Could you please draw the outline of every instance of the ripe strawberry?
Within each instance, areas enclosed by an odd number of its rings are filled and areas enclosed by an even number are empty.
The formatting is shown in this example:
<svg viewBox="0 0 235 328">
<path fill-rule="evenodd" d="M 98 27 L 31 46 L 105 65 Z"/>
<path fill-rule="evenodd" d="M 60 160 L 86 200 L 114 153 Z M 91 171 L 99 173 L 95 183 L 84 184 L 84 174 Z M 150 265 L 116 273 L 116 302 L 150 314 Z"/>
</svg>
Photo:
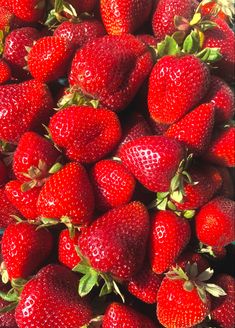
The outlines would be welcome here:
<svg viewBox="0 0 235 328">
<path fill-rule="evenodd" d="M 74 0 L 70 0 L 66 2 L 68 2 L 72 5 L 77 12 L 78 13 L 92 13 L 94 10 L 97 4 L 97 0 L 79 0 L 81 1 Z"/>
<path fill-rule="evenodd" d="M 166 136 L 175 138 L 175 139 L 180 141 L 187 148 L 190 153 L 194 153 L 196 155 L 200 155 L 205 152 L 211 139 L 212 131 L 214 124 L 214 106 L 211 104 L 203 104 L 198 107 L 189 113 L 184 116 L 181 120 L 174 124 L 169 127 L 165 134 Z"/>
<path fill-rule="evenodd" d="M 125 108 L 131 101 L 144 81 L 148 76 L 152 68 L 153 63 L 151 55 L 147 47 L 140 41 L 132 35 L 124 35 L 120 36 L 104 36 L 88 43 L 85 46 L 78 50 L 73 60 L 69 80 L 72 87 L 80 89 L 84 94 L 99 100 L 101 106 L 115 111 L 119 111 Z"/>
<path fill-rule="evenodd" d="M 95 200 L 96 208 L 102 211 L 106 211 L 114 207 L 118 207 L 127 203 L 131 200 L 135 187 L 135 180 L 131 173 L 119 162 L 112 160 L 103 160 L 98 162 L 97 162 L 91 171 L 91 180 L 93 187 L 95 196 Z"/>
<path fill-rule="evenodd" d="M 43 122 L 47 121 L 50 111 L 53 107 L 53 100 L 47 86 L 35 80 L 31 80 L 22 83 L 0 86 L 0 138 L 8 142 L 16 143 L 25 132 L 38 126 Z"/>
<path fill-rule="evenodd" d="M 153 36 L 149 34 L 140 34 L 136 36 L 136 37 L 147 45 L 150 46 L 156 47 L 157 43 L 157 39 Z"/>
<path fill-rule="evenodd" d="M 235 202 L 229 199 L 222 197 L 217 197 L 202 207 L 196 216 L 196 230 L 197 238 L 204 244 L 214 247 L 222 247 L 227 245 L 235 240 L 235 229 L 234 220 Z"/>
<path fill-rule="evenodd" d="M 1 313 L 2 309 L 9 305 L 9 302 L 0 298 L 0 327 L 3 328 L 18 328 L 18 327 L 15 320 L 15 315 L 14 317 L 15 311 L 13 310 L 5 313 Z M 7 288 L 1 281 L 0 284 L 0 288 L 1 292 L 9 293 L 9 288 Z"/>
<path fill-rule="evenodd" d="M 45 229 L 37 229 L 37 227 L 26 222 L 21 222 L 9 225 L 4 232 L 1 245 L 3 258 L 7 271 L 10 280 L 18 278 L 26 278 L 34 273 L 36 269 L 42 265 L 51 253 L 53 242 L 52 236 L 50 232 Z"/>
<path fill-rule="evenodd" d="M 202 16 L 212 17 L 216 17 L 221 19 L 222 20 L 229 21 L 230 13 L 230 6 L 232 5 L 232 1 L 228 0 L 222 1 L 218 0 L 214 0 L 208 1 L 209 0 L 205 0 L 201 2 L 199 9 Z M 232 16 L 232 11 L 231 14 Z"/>
<path fill-rule="evenodd" d="M 13 30 L 9 34 L 5 40 L 3 56 L 4 58 L 10 66 L 12 70 L 12 74 L 13 76 L 22 80 L 30 77 L 28 70 L 24 69 L 27 64 L 26 57 L 28 53 L 26 49 L 28 47 L 32 47 L 34 42 L 40 37 L 40 33 L 37 29 L 30 27 L 24 27 Z"/>
<path fill-rule="evenodd" d="M 76 230 L 75 233 L 74 237 L 71 237 L 68 229 L 63 229 L 65 230 L 62 230 L 59 236 L 58 247 L 58 258 L 60 263 L 66 266 L 71 269 L 73 269 L 81 260 L 76 251 L 74 247 L 78 245 L 78 240 L 80 233 Z"/>
<path fill-rule="evenodd" d="M 214 282 L 223 288 L 227 295 L 219 298 L 212 298 L 211 312 L 210 314 L 213 321 L 214 322 L 222 328 L 233 328 L 235 325 L 234 308 L 235 310 L 235 280 L 233 277 L 226 274 L 221 274 L 215 278 Z"/>
<path fill-rule="evenodd" d="M 171 180 L 176 173 L 178 167 L 184 156 L 184 151 L 180 144 L 176 140 L 163 136 L 144 136 L 146 137 L 141 137 L 129 142 L 122 147 L 120 152 L 120 156 L 124 164 L 144 186 L 148 189 L 155 192 L 164 192 L 169 190 Z"/>
<path fill-rule="evenodd" d="M 212 139 L 211 143 L 207 152 L 204 156 L 205 159 L 210 162 L 214 164 L 215 164 L 228 167 L 234 167 L 235 165 L 235 147 L 234 143 L 235 137 L 235 127 L 228 127 L 217 132 Z"/>
<path fill-rule="evenodd" d="M 187 250 L 186 251 L 182 253 L 176 261 L 171 268 L 172 269 L 178 265 L 180 267 L 185 270 L 188 262 L 189 263 L 191 264 L 195 263 L 197 264 L 198 272 L 200 273 L 206 270 L 209 266 L 209 264 L 206 258 L 204 257 L 199 253 L 195 253 L 191 251 Z"/>
<path fill-rule="evenodd" d="M 142 314 L 139 313 L 130 307 L 126 305 L 117 303 L 111 303 L 106 310 L 102 321 L 102 328 L 114 328 L 118 327 L 139 328 L 156 328 L 156 325 L 148 318 Z"/>
<path fill-rule="evenodd" d="M 229 171 L 226 167 L 217 167 L 222 178 L 222 185 L 219 191 L 219 195 L 222 196 L 226 198 L 234 199 L 234 186 L 232 177 Z"/>
<path fill-rule="evenodd" d="M 103 22 L 108 33 L 112 35 L 119 35 L 127 33 L 133 33 L 146 22 L 150 15 L 153 4 L 153 0 L 136 0 L 132 1 L 112 0 L 101 0 L 100 5 L 100 10 Z"/>
<path fill-rule="evenodd" d="M 18 216 L 20 215 L 18 210 L 14 207 L 8 199 L 6 195 L 5 190 L 4 188 L 0 188 L 0 229 L 4 229 L 5 228 L 10 224 L 16 221 L 15 220 L 12 216 L 13 215 Z"/>
<path fill-rule="evenodd" d="M 0 160 L 0 187 L 2 187 L 7 181 L 8 175 L 7 171 L 7 167 L 5 166 L 4 162 Z"/>
<path fill-rule="evenodd" d="M 49 127 L 52 138 L 55 143 L 66 150 L 66 155 L 71 159 L 85 163 L 92 163 L 102 158 L 112 151 L 117 144 L 121 136 L 121 127 L 117 115 L 109 110 L 103 109 L 96 109 L 92 107 L 84 106 L 70 106 L 56 113 L 51 119 Z"/>
<path fill-rule="evenodd" d="M 66 74 L 70 61 L 71 57 L 73 53 L 73 47 L 71 43 L 67 39 L 56 36 L 45 36 L 47 37 L 40 38 L 33 46 L 28 55 L 28 67 L 30 72 L 33 77 L 39 81 L 44 82 L 49 82 L 53 81 Z"/>
<path fill-rule="evenodd" d="M 63 217 L 67 217 L 67 221 L 77 225 L 88 224 L 91 219 L 94 207 L 93 191 L 86 172 L 83 166 L 78 163 L 69 163 L 59 171 L 50 177 L 41 189 L 38 200 L 37 209 L 38 207 L 38 212 L 42 217 L 51 218 L 58 220 Z"/>
<path fill-rule="evenodd" d="M 178 216 L 174 213 L 170 211 L 160 211 L 155 213 L 152 219 L 152 225 L 150 234 L 149 253 L 150 261 L 152 269 L 155 273 L 160 274 L 164 273 L 170 266 L 174 264 L 177 258 L 182 252 L 185 247 L 188 243 L 190 239 L 191 235 L 191 231 L 189 223 L 187 220 Z"/>
<path fill-rule="evenodd" d="M 193 55 L 186 55 L 181 57 L 171 56 L 165 56 L 159 60 L 153 69 L 150 76 L 148 98 L 148 104 L 150 115 L 157 123 L 171 124 L 177 121 L 197 105 L 206 93 L 208 89 L 210 81 L 210 73 L 208 67 Z"/>
<path fill-rule="evenodd" d="M 21 187 L 22 183 L 16 180 L 15 180 L 8 182 L 5 187 L 5 192 L 7 196 L 10 201 L 19 211 L 24 217 L 31 220 L 35 220 L 38 216 L 37 206 L 37 202 L 38 198 L 41 188 L 34 188 L 27 191 L 22 191 Z"/>
<path fill-rule="evenodd" d="M 10 80 L 12 76 L 10 67 L 7 63 L 6 61 L 1 59 L 0 62 L 0 84 L 4 84 Z"/>
<path fill-rule="evenodd" d="M 28 23 L 37 22 L 41 19 L 43 18 L 46 2 L 45 0 L 9 0 L 7 8 L 11 9 L 15 16 L 21 20 Z"/>
<path fill-rule="evenodd" d="M 216 76 L 212 76 L 209 91 L 203 100 L 203 102 L 211 102 L 215 107 L 215 124 L 218 124 L 225 123 L 233 118 L 234 112 L 235 112 L 234 95 L 228 84 L 220 78 Z"/>
<path fill-rule="evenodd" d="M 153 272 L 147 263 L 145 265 L 144 263 L 142 270 L 140 271 L 128 281 L 127 287 L 129 292 L 136 297 L 142 301 L 149 304 L 153 304 L 156 303 L 158 289 L 159 289 L 163 277 L 162 275 L 158 275 Z"/>
<path fill-rule="evenodd" d="M 6 8 L 0 4 L 0 30 L 7 32 L 12 27 L 14 20 L 14 14 Z"/>
<path fill-rule="evenodd" d="M 183 1 L 179 0 L 159 0 L 156 7 L 153 17 L 152 24 L 154 34 L 158 41 L 164 40 L 166 35 L 170 35 L 174 33 L 176 29 L 174 23 L 174 18 L 177 14 L 177 16 L 182 16 L 188 19 L 190 19 L 193 13 L 193 0 L 187 0 Z"/>
<path fill-rule="evenodd" d="M 48 265 L 39 271 L 37 275 L 28 282 L 25 286 L 20 297 L 19 303 L 16 309 L 15 317 L 19 328 L 23 328 L 35 326 L 38 328 L 49 328 L 53 327 L 64 328 L 64 327 L 68 328 L 81 327 L 89 322 L 92 318 L 92 311 L 90 306 L 86 300 L 80 298 L 77 294 L 77 289 L 78 277 L 68 269 L 59 265 Z"/>
</svg>

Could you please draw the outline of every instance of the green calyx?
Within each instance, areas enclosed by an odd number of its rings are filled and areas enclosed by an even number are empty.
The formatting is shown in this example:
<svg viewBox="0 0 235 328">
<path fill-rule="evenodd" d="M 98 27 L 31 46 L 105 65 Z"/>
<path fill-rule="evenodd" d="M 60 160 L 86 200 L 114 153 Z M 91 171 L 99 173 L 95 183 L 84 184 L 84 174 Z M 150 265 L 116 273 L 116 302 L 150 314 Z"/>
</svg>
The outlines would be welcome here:
<svg viewBox="0 0 235 328">
<path fill-rule="evenodd" d="M 98 108 L 99 104 L 99 100 L 95 99 L 92 98 L 85 95 L 79 90 L 73 88 L 69 88 L 66 93 L 66 95 L 61 98 L 58 103 L 58 109 L 56 110 L 60 110 L 67 107 L 72 105 L 81 106 L 90 106 L 94 108 Z"/>
<path fill-rule="evenodd" d="M 59 224 L 63 224 L 68 228 L 69 232 L 70 238 L 74 238 L 76 230 L 80 230 L 80 226 L 74 225 L 71 221 L 70 217 L 66 216 L 62 216 L 60 219 L 50 218 L 41 217 L 39 222 L 34 223 L 38 225 L 37 229 L 45 228 L 54 226 Z"/>
<path fill-rule="evenodd" d="M 56 28 L 59 24 L 60 23 L 70 20 L 70 21 L 79 22 L 76 11 L 72 5 L 68 2 L 63 0 L 55 0 L 54 3 L 54 7 L 49 13 L 44 24 L 52 29 Z M 67 15 L 68 17 L 65 16 Z"/>
</svg>

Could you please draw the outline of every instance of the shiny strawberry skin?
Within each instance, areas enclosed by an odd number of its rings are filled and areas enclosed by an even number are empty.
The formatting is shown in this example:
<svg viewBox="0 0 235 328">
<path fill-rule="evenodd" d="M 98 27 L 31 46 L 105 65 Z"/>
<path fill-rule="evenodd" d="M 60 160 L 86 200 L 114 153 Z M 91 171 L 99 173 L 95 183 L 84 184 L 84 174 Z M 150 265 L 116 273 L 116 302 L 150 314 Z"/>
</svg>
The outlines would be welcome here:
<svg viewBox="0 0 235 328">
<path fill-rule="evenodd" d="M 135 189 L 135 180 L 132 174 L 127 171 L 127 170 L 120 162 L 112 160 L 102 160 L 95 164 L 91 171 L 91 181 L 93 186 L 95 197 L 95 202 L 97 210 L 105 211 L 109 210 L 109 209 L 123 205 L 129 202 L 131 199 Z"/>
<path fill-rule="evenodd" d="M 20 297 L 20 301 L 16 309 L 15 317 L 19 328 L 25 328 L 35 325 L 39 328 L 49 328 L 53 327 L 64 328 L 64 327 L 69 328 L 80 327 L 88 323 L 92 318 L 92 311 L 90 306 L 86 300 L 79 297 L 77 291 L 78 277 L 72 272 L 69 269 L 59 265 L 54 265 L 50 264 L 39 271 L 25 286 Z"/>
<path fill-rule="evenodd" d="M 184 151 L 180 144 L 176 140 L 163 136 L 144 136 L 146 137 L 141 137 L 127 143 L 121 148 L 120 155 L 122 162 L 137 179 L 142 184 L 148 189 L 155 192 L 164 192 L 169 190 L 170 182 L 177 170 L 180 163 L 184 156 Z"/>
<path fill-rule="evenodd" d="M 47 121 L 48 118 L 53 107 L 53 100 L 47 86 L 35 80 L 30 80 L 22 83 L 0 86 L 0 139 L 13 143 L 17 143 L 22 135 L 25 132 L 38 126 L 43 122 Z"/>
<path fill-rule="evenodd" d="M 186 55 L 181 57 L 169 56 L 165 56 L 158 61 L 151 72 L 149 83 L 148 100 L 148 105 L 150 116 L 158 123 L 171 124 L 177 121 L 197 105 L 206 93 L 208 89 L 210 81 L 210 73 L 208 67 L 193 55 Z"/>
<path fill-rule="evenodd" d="M 73 47 L 67 39 L 56 36 L 45 36 L 47 37 L 40 38 L 33 46 L 28 55 L 28 67 L 30 72 L 33 77 L 39 81 L 44 82 L 49 82 L 53 81 L 66 74 L 73 52 Z"/>
<path fill-rule="evenodd" d="M 128 279 L 135 274 L 141 268 L 144 259 L 149 231 L 149 218 L 147 210 L 143 204 L 139 202 L 133 202 L 112 210 L 100 217 L 88 227 L 84 228 L 79 239 L 78 244 L 80 250 L 84 257 L 88 259 L 90 264 L 93 268 L 102 272 L 110 273 L 114 278 L 123 279 Z"/>
<path fill-rule="evenodd" d="M 100 106 L 115 111 L 123 110 L 131 101 L 144 81 L 148 77 L 153 65 L 151 55 L 147 47 L 140 41 L 132 35 L 124 35 L 120 36 L 106 36 L 87 43 L 85 46 L 78 50 L 73 60 L 69 77 L 69 81 L 72 86 L 81 89 L 83 93 L 93 97 L 100 101 Z"/>
<path fill-rule="evenodd" d="M 69 217 L 71 223 L 79 225 L 89 223 L 92 217 L 94 206 L 94 202 L 93 191 L 87 174 L 83 166 L 78 163 L 69 163 L 59 171 L 50 177 L 41 189 L 38 200 L 37 206 L 39 215 L 48 218 L 60 219 L 63 215 Z"/>
<path fill-rule="evenodd" d="M 165 135 L 169 137 L 172 137 L 179 141 L 187 148 L 189 152 L 194 154 L 199 155 L 205 152 L 211 139 L 213 126 L 214 126 L 214 106 L 211 104 L 203 104 L 198 107 L 184 116 L 181 120 L 174 124 L 170 126 Z"/>
<path fill-rule="evenodd" d="M 0 188 L 0 229 L 4 229 L 5 228 L 10 224 L 15 222 L 15 219 L 11 216 L 13 215 L 20 216 L 20 214 L 19 212 L 8 199 L 4 188 Z"/>
<path fill-rule="evenodd" d="M 6 61 L 1 59 L 0 62 L 0 84 L 4 84 L 10 80 L 12 76 L 11 69 L 7 62 Z"/>
<path fill-rule="evenodd" d="M 97 109 L 86 106 L 72 106 L 64 109 L 55 114 L 51 119 L 49 127 L 52 138 L 55 143 L 66 150 L 66 154 L 70 159 L 85 163 L 92 163 L 102 158 L 112 151 L 117 144 L 121 137 L 121 128 L 119 120 L 116 114 L 109 110 L 105 109 Z"/>
<path fill-rule="evenodd" d="M 153 2 L 152 0 L 129 0 L 125 1 L 119 0 L 101 0 L 100 5 L 100 10 L 103 22 L 108 33 L 112 35 L 118 35 L 130 33 L 133 34 L 138 28 L 142 26 L 144 22 L 148 19 L 152 8 Z"/>
<path fill-rule="evenodd" d="M 196 216 L 196 222 L 195 220 L 196 228 L 196 234 L 198 239 L 204 244 L 214 247 L 222 247 L 227 245 L 235 240 L 235 227 L 234 222 L 235 202 L 229 199 L 222 197 L 217 197 L 202 207 Z"/>
<path fill-rule="evenodd" d="M 49 256 L 51 252 L 53 244 L 53 238 L 50 232 L 45 229 L 37 229 L 37 227 L 26 222 L 19 222 L 21 223 L 10 224 L 4 232 L 1 245 L 2 249 L 3 260 L 4 260 L 7 270 L 10 279 L 22 278 L 26 278 L 33 274 L 45 261 Z"/>
<path fill-rule="evenodd" d="M 76 230 L 74 238 L 70 237 L 69 229 L 63 229 L 65 230 L 62 230 L 59 236 L 58 249 L 58 258 L 60 263 L 66 266 L 71 269 L 72 269 L 80 262 L 80 258 L 77 253 L 74 247 L 78 245 L 78 240 L 80 233 Z"/>
<path fill-rule="evenodd" d="M 178 216 L 174 213 L 170 211 L 161 211 L 154 214 L 152 219 L 152 223 L 150 235 L 149 252 L 150 261 L 152 269 L 155 273 L 160 274 L 164 273 L 170 266 L 174 264 L 177 258 L 181 253 L 188 243 L 190 239 L 191 235 L 191 231 L 190 226 L 188 221 Z"/>
<path fill-rule="evenodd" d="M 20 18 L 23 21 L 29 23 L 36 22 L 43 18 L 44 11 L 46 3 L 46 1 L 44 0 L 9 0 L 9 7 L 12 8 L 12 12 L 14 13 L 16 17 Z"/>
</svg>

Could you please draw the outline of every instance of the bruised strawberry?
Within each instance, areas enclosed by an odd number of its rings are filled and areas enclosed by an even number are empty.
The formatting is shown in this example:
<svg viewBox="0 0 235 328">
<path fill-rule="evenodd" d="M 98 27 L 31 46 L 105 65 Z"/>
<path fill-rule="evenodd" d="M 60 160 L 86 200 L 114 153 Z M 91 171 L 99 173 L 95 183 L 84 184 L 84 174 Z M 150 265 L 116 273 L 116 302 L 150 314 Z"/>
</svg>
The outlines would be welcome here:
<svg viewBox="0 0 235 328">
<path fill-rule="evenodd" d="M 75 236 L 71 237 L 68 229 L 63 229 L 65 230 L 62 230 L 59 236 L 58 249 L 58 258 L 60 263 L 66 266 L 71 269 L 72 269 L 80 262 L 80 258 L 76 251 L 75 246 L 79 245 L 78 244 L 78 240 L 80 233 L 77 231 L 75 231 Z"/>
<path fill-rule="evenodd" d="M 20 215 L 19 212 L 8 199 L 4 188 L 0 188 L 0 229 L 4 229 L 5 228 L 10 224 L 14 222 L 15 222 L 15 219 L 13 217 L 13 215 L 18 216 Z"/>
<path fill-rule="evenodd" d="M 12 76 L 11 68 L 10 67 L 6 61 L 1 59 L 0 62 L 0 84 L 4 84 L 10 80 Z"/>
</svg>

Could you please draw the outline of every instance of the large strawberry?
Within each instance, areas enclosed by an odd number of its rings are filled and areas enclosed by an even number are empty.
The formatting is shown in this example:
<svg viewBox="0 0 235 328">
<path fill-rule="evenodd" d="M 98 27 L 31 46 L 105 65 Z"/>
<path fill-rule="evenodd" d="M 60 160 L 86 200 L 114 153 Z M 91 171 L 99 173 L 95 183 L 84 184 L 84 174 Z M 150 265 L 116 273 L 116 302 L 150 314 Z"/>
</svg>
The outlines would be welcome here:
<svg viewBox="0 0 235 328">
<path fill-rule="evenodd" d="M 16 216 L 20 215 L 19 212 L 8 199 L 4 188 L 0 188 L 0 229 L 3 229 L 7 227 L 7 226 L 15 221 L 13 217 L 14 215 Z"/>
<path fill-rule="evenodd" d="M 149 16 L 152 8 L 153 2 L 152 0 L 129 0 L 125 1 L 119 0 L 101 0 L 100 5 L 100 10 L 103 22 L 108 33 L 112 35 L 118 35 L 126 33 L 132 33 L 134 32 L 145 23 Z"/>
<path fill-rule="evenodd" d="M 66 154 L 70 159 L 85 163 L 89 163 L 94 162 L 102 158 L 112 151 L 120 139 L 121 135 L 121 128 L 117 115 L 111 111 L 106 109 L 96 109 L 92 107 L 84 106 L 70 106 L 56 113 L 51 119 L 49 127 L 51 136 L 55 143 L 66 150 Z"/>
<path fill-rule="evenodd" d="M 15 314 L 16 321 L 19 328 L 23 328 L 36 326 L 38 328 L 49 328 L 53 327 L 62 328 L 68 328 L 81 327 L 89 322 L 92 318 L 92 311 L 90 306 L 86 300 L 82 299 L 78 296 L 76 287 L 78 282 L 78 277 L 67 268 L 59 265 L 48 265 L 39 271 L 37 275 L 33 278 L 24 286 Z"/>
<path fill-rule="evenodd" d="M 62 230 L 59 236 L 58 247 L 58 258 L 60 263 L 72 269 L 80 262 L 80 259 L 75 248 L 75 246 L 77 246 L 80 233 L 77 231 L 75 231 L 75 235 L 71 237 L 68 229 L 63 229 L 65 230 Z"/>
<path fill-rule="evenodd" d="M 120 36 L 106 36 L 87 43 L 85 46 L 78 50 L 73 60 L 69 80 L 72 87 L 80 89 L 83 93 L 100 101 L 100 106 L 108 108 L 117 111 L 124 109 L 131 101 L 144 81 L 148 76 L 152 68 L 153 63 L 151 55 L 146 45 L 131 35 L 122 35 Z"/>
<path fill-rule="evenodd" d="M 148 106 L 151 117 L 158 123 L 171 124 L 177 121 L 197 105 L 206 93 L 208 89 L 210 81 L 210 73 L 208 67 L 193 55 L 185 55 L 180 57 L 174 56 L 165 56 L 159 60 L 153 69 L 150 76 L 148 96 Z"/>
<path fill-rule="evenodd" d="M 18 142 L 23 133 L 38 126 L 43 122 L 47 121 L 51 110 L 53 107 L 53 101 L 50 93 L 46 85 L 35 80 L 31 80 L 23 83 L 0 86 L 0 139 L 14 143 Z"/>
</svg>

